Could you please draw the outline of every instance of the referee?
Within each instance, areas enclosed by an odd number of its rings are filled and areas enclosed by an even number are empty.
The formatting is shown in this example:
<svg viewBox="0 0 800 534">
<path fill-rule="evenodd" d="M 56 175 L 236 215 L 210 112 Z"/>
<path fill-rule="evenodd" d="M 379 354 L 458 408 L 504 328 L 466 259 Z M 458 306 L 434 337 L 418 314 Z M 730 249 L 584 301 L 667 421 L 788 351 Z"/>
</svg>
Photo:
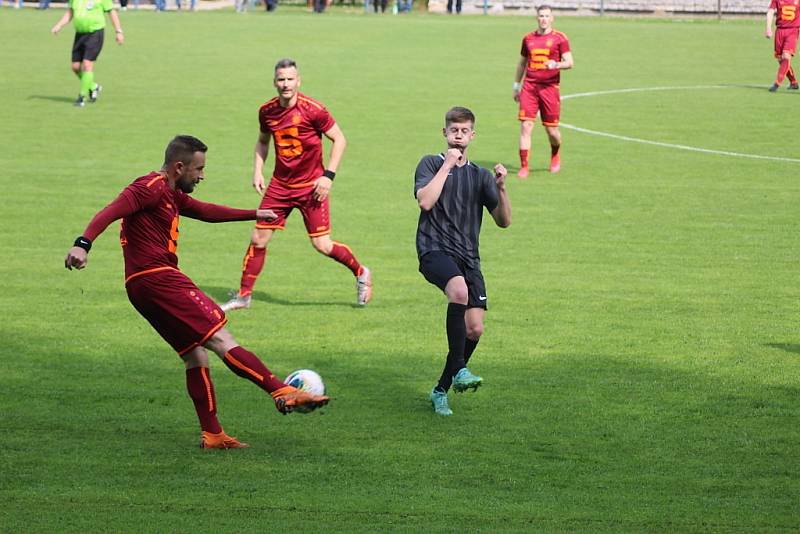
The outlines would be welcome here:
<svg viewBox="0 0 800 534">
<path fill-rule="evenodd" d="M 421 210 L 417 229 L 416 242 L 420 271 L 427 281 L 441 289 L 448 299 L 446 322 L 448 352 L 445 366 L 438 383 L 431 392 L 430 397 L 435 413 L 445 416 L 453 414 L 448 405 L 447 393 L 451 386 L 458 392 L 470 389 L 476 390 L 482 383 L 482 378 L 471 373 L 466 366 L 476 347 L 483 330 L 483 321 L 487 307 L 487 295 L 483 276 L 480 269 L 479 237 L 484 207 L 488 211 L 497 225 L 504 228 L 511 224 L 511 205 L 505 186 L 507 171 L 502 164 L 495 165 L 492 172 L 476 165 L 467 159 L 467 148 L 474 136 L 475 115 L 464 107 L 453 107 L 446 113 L 443 133 L 449 149 L 443 154 L 423 156 L 416 169 L 414 192 Z"/>
<path fill-rule="evenodd" d="M 94 81 L 94 63 L 102 50 L 104 39 L 105 13 L 108 13 L 115 29 L 117 43 L 121 45 L 125 41 L 119 18 L 114 8 L 111 0 L 69 0 L 67 11 L 50 31 L 55 35 L 72 19 L 76 32 L 73 45 L 71 68 L 80 81 L 80 93 L 74 105 L 83 108 L 87 100 L 94 103 L 103 87 Z"/>
</svg>

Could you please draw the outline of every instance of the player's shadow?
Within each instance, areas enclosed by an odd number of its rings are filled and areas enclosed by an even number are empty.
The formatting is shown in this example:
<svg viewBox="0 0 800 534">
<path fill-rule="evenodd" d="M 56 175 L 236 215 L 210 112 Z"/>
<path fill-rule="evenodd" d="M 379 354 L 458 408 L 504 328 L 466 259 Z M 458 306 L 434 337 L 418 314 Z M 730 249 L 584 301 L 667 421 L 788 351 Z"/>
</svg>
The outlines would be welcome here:
<svg viewBox="0 0 800 534">
<path fill-rule="evenodd" d="M 800 354 L 800 344 L 794 343 L 766 343 L 765 346 L 777 349 L 796 354 Z"/>
<path fill-rule="evenodd" d="M 68 103 L 73 103 L 76 99 L 64 96 L 35 95 L 29 95 L 28 99 L 48 100 L 48 101 Z"/>
<path fill-rule="evenodd" d="M 300 299 L 294 300 L 288 300 L 268 294 L 262 291 L 254 291 L 252 294 L 252 300 L 256 302 L 263 302 L 269 304 L 285 306 L 321 306 L 351 308 L 360 307 L 354 303 L 339 301 L 334 302 L 308 301 L 304 301 Z M 222 304 L 231 298 L 231 289 L 214 286 L 206 286 L 201 288 L 218 303 Z"/>
</svg>

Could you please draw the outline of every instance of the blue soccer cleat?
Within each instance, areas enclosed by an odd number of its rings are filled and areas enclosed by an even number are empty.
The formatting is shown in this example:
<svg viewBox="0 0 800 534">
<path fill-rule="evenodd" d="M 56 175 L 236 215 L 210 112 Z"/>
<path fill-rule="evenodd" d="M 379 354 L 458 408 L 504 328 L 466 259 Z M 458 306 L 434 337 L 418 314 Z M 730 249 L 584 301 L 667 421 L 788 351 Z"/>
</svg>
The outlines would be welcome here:
<svg viewBox="0 0 800 534">
<path fill-rule="evenodd" d="M 452 410 L 449 407 L 447 393 L 438 389 L 435 386 L 430 395 L 430 399 L 432 403 L 434 411 L 436 414 L 444 416 L 449 416 L 453 414 Z"/>
<path fill-rule="evenodd" d="M 455 391 L 459 393 L 463 392 L 469 389 L 476 391 L 482 384 L 482 378 L 473 374 L 465 367 L 458 371 L 458 372 L 453 378 L 452 386 Z"/>
</svg>

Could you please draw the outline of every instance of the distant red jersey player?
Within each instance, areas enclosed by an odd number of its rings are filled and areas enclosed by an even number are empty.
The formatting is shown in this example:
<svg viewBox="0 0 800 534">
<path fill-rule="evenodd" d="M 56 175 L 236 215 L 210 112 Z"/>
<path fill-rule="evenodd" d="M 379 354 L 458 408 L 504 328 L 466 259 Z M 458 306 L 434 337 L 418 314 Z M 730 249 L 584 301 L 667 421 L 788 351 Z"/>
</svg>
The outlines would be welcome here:
<svg viewBox="0 0 800 534">
<path fill-rule="evenodd" d="M 558 127 L 560 116 L 560 71 L 572 68 L 574 63 L 567 35 L 552 29 L 553 16 L 551 6 L 544 5 L 537 8 L 538 29 L 522 38 L 521 57 L 517 67 L 515 81 L 513 85 L 513 99 L 519 103 L 519 118 L 521 125 L 519 148 L 520 163 L 519 178 L 525 178 L 529 175 L 528 158 L 531 145 L 531 134 L 537 113 L 541 115 L 541 119 L 547 133 L 551 147 L 550 172 L 555 173 L 560 171 L 560 157 L 561 135 Z"/>
<path fill-rule="evenodd" d="M 356 279 L 357 305 L 365 305 L 371 299 L 372 287 L 371 272 L 367 267 L 359 263 L 349 247 L 331 239 L 329 196 L 334 178 L 346 145 L 345 136 L 323 104 L 298 92 L 301 82 L 296 63 L 290 59 L 284 59 L 275 64 L 274 83 L 278 96 L 263 104 L 259 110 L 260 132 L 255 147 L 253 178 L 253 187 L 263 197 L 259 207 L 272 210 L 278 215 L 275 221 L 257 223 L 243 262 L 239 291 L 221 307 L 226 311 L 250 307 L 253 288 L 266 260 L 267 246 L 275 230 L 283 230 L 288 216 L 295 207 L 301 212 L 312 245 L 316 250 L 349 268 Z M 263 168 L 268 152 L 271 138 L 275 152 L 275 165 L 269 185 L 265 187 Z M 322 135 L 333 141 L 327 166 L 323 166 Z"/>
<path fill-rule="evenodd" d="M 790 83 L 789 89 L 794 90 L 800 89 L 797 79 L 791 65 L 791 60 L 797 49 L 798 38 L 800 34 L 800 0 L 771 0 L 766 16 L 766 27 L 765 36 L 769 39 L 773 37 L 772 26 L 777 14 L 776 26 L 777 28 L 774 37 L 774 54 L 779 63 L 779 66 L 774 84 L 769 88 L 769 92 L 776 92 L 786 76 Z"/>
<path fill-rule="evenodd" d="M 69 269 L 84 269 L 92 243 L 113 221 L 122 218 L 120 237 L 124 255 L 126 292 L 131 303 L 185 362 L 187 389 L 201 424 L 201 448 L 242 448 L 248 445 L 225 434 L 216 416 L 217 408 L 213 383 L 210 376 L 207 348 L 215 352 L 234 373 L 251 381 L 272 396 L 279 411 L 286 414 L 300 407 L 303 412 L 327 404 L 328 397 L 311 395 L 286 384 L 275 377 L 257 356 L 239 345 L 225 327 L 227 320 L 223 311 L 178 269 L 177 248 L 180 215 L 209 222 L 263 219 L 270 220 L 277 216 L 269 210 L 242 210 L 200 201 L 188 196 L 203 177 L 207 146 L 192 136 L 178 136 L 168 144 L 162 169 L 139 177 L 123 190 L 117 198 L 95 216 L 67 254 L 64 265 Z"/>
</svg>

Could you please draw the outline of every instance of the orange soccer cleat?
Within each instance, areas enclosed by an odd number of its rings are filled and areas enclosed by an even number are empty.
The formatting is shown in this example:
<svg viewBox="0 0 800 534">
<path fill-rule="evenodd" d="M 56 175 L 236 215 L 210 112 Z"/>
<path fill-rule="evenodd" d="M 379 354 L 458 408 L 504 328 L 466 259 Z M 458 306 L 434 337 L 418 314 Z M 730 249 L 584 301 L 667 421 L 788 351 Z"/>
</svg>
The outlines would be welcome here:
<svg viewBox="0 0 800 534">
<path fill-rule="evenodd" d="M 529 168 L 526 164 L 526 166 L 521 166 L 517 174 L 518 177 L 522 179 L 526 179 L 529 175 Z"/>
<path fill-rule="evenodd" d="M 247 448 L 250 446 L 246 443 L 240 442 L 236 438 L 226 435 L 224 431 L 216 434 L 203 431 L 201 434 L 201 439 L 200 448 L 205 449 L 230 449 Z"/>
<path fill-rule="evenodd" d="M 310 412 L 325 405 L 330 401 L 329 397 L 322 395 L 314 395 L 305 391 L 289 386 L 285 386 L 271 393 L 278 411 L 284 414 L 293 412 L 306 413 Z"/>
</svg>

